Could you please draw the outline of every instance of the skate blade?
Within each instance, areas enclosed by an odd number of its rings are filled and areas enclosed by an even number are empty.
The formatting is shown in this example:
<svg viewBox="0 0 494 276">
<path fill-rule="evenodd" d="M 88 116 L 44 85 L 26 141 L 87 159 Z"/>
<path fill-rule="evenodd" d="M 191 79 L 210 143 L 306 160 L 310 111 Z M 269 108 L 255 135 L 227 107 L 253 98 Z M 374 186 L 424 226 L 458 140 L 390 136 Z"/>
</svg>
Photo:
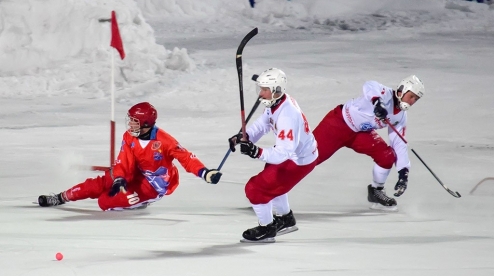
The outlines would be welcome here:
<svg viewBox="0 0 494 276">
<path fill-rule="evenodd" d="M 243 243 L 260 243 L 258 244 L 267 243 L 274 243 L 276 241 L 274 237 L 272 238 L 268 238 L 260 240 L 254 241 L 245 239 L 241 239 L 240 242 Z"/>
<path fill-rule="evenodd" d="M 372 203 L 370 207 L 368 207 L 372 210 L 377 210 L 387 212 L 398 212 L 398 208 L 397 205 L 393 206 L 384 206 L 380 204 L 376 203 Z"/>
<path fill-rule="evenodd" d="M 285 235 L 286 234 L 297 231 L 298 230 L 300 229 L 296 226 L 291 226 L 293 227 L 288 227 L 281 230 L 277 232 L 277 236 Z"/>
</svg>

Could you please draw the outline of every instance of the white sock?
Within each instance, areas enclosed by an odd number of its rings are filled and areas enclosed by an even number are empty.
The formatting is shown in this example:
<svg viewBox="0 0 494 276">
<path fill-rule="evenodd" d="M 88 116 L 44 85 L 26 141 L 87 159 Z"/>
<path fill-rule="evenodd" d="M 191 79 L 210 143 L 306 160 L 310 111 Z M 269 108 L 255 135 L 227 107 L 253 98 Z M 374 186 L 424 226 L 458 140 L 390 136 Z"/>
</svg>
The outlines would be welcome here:
<svg viewBox="0 0 494 276">
<path fill-rule="evenodd" d="M 260 225 L 265 226 L 271 223 L 272 223 L 273 219 L 272 210 L 272 203 L 270 202 L 266 204 L 253 204 L 252 206 L 258 218 L 259 222 Z"/>
<path fill-rule="evenodd" d="M 390 169 L 385 169 L 381 167 L 376 164 L 374 164 L 373 172 L 373 176 L 372 187 L 376 188 L 380 187 L 384 187 L 384 185 L 388 176 L 390 172 Z"/>
<path fill-rule="evenodd" d="M 290 211 L 290 207 L 289 205 L 287 193 L 282 195 L 281 195 L 273 199 L 272 202 L 275 214 L 275 215 L 280 216 L 288 214 Z"/>
</svg>

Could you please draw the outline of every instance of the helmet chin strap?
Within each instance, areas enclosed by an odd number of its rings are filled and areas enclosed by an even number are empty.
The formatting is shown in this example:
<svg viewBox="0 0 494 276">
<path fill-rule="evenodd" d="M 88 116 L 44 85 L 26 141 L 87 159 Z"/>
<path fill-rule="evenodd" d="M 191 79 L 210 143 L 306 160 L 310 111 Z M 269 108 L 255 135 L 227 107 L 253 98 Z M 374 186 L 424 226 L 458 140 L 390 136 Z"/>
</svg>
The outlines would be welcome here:
<svg viewBox="0 0 494 276">
<path fill-rule="evenodd" d="M 136 132 L 137 131 L 133 131 L 129 129 L 128 131 L 130 135 L 134 137 L 138 137 L 140 134 L 140 129 Z"/>
<path fill-rule="evenodd" d="M 272 106 L 273 102 L 272 100 L 262 99 L 262 98 L 258 100 L 264 105 L 269 108 L 270 107 Z"/>
<path fill-rule="evenodd" d="M 143 127 L 138 128 L 140 129 L 134 130 L 129 130 L 129 134 L 131 134 L 131 136 L 136 137 L 142 140 L 149 140 L 149 138 L 151 134 L 151 128 Z M 143 129 L 144 129 L 147 128 L 148 130 L 147 132 L 143 133 Z"/>
<path fill-rule="evenodd" d="M 400 110 L 405 111 L 409 110 L 410 106 L 411 108 L 410 104 L 407 103 L 402 101 L 402 96 L 403 98 L 404 94 L 408 92 L 408 91 L 404 93 L 402 92 L 401 96 L 398 96 L 398 91 L 395 91 L 395 97 L 398 99 L 399 105 Z"/>
<path fill-rule="evenodd" d="M 264 105 L 269 108 L 269 107 L 273 106 L 276 102 L 277 101 L 283 97 L 284 93 L 281 93 L 281 95 L 279 97 L 275 98 L 274 95 L 279 92 L 274 91 L 273 93 L 272 91 L 272 99 L 268 100 L 269 99 L 259 99 L 260 102 Z"/>
<path fill-rule="evenodd" d="M 408 109 L 411 107 L 410 104 L 409 104 L 405 102 L 401 101 L 401 98 L 400 101 L 400 109 L 404 111 L 410 110 Z"/>
</svg>

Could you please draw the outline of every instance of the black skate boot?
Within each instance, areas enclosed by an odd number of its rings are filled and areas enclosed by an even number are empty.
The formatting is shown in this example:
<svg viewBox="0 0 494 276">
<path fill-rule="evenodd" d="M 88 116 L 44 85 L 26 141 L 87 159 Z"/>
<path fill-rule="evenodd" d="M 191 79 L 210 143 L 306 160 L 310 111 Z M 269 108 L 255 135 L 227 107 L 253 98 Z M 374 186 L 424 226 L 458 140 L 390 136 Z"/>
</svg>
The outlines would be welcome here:
<svg viewBox="0 0 494 276">
<path fill-rule="evenodd" d="M 291 211 L 287 214 L 280 216 L 275 215 L 274 218 L 275 223 L 276 221 L 277 231 L 277 235 L 283 235 L 288 233 L 293 232 L 298 230 L 298 227 L 296 225 L 296 221 L 293 215 L 292 209 Z"/>
<path fill-rule="evenodd" d="M 44 207 L 49 207 L 54 206 L 61 205 L 65 203 L 65 201 L 62 196 L 60 192 L 59 194 L 44 195 L 40 195 L 38 198 L 38 202 L 39 206 Z"/>
<path fill-rule="evenodd" d="M 397 211 L 398 209 L 396 200 L 387 196 L 383 188 L 383 187 L 374 188 L 372 185 L 368 185 L 368 201 L 372 203 L 371 209 L 390 211 Z"/>
<path fill-rule="evenodd" d="M 275 237 L 277 233 L 276 223 L 274 220 L 273 222 L 265 226 L 260 225 L 256 227 L 247 230 L 243 232 L 243 238 L 245 238 L 240 241 L 242 242 L 253 243 L 271 243 L 275 242 L 274 236 Z"/>
</svg>

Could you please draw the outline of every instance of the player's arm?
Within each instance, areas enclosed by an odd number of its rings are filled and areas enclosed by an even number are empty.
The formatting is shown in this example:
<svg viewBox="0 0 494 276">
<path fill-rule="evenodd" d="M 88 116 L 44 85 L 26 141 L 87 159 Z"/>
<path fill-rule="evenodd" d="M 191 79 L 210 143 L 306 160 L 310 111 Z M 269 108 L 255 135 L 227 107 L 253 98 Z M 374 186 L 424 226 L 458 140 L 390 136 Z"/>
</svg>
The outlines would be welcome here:
<svg viewBox="0 0 494 276">
<path fill-rule="evenodd" d="M 253 122 L 253 124 L 248 127 L 246 131 L 247 140 L 253 143 L 257 142 L 262 136 L 269 132 L 270 128 L 269 119 L 265 109 L 265 112 Z M 236 150 L 235 148 L 238 143 L 239 144 L 241 140 L 243 135 L 241 133 L 237 133 L 228 139 L 231 152 L 235 152 Z"/>
<path fill-rule="evenodd" d="M 169 145 L 166 152 L 179 162 L 186 171 L 204 179 L 208 183 L 217 184 L 220 179 L 222 174 L 217 170 L 213 169 L 209 169 L 201 162 L 197 156 L 182 146 L 180 144 L 177 140 L 170 136 L 168 136 L 166 142 L 161 142 L 165 145 Z"/>
<path fill-rule="evenodd" d="M 241 143 L 241 152 L 253 158 L 258 159 L 271 164 L 278 164 L 283 162 L 290 158 L 294 154 L 300 139 L 300 131 L 303 127 L 300 114 L 296 114 L 299 116 L 287 116 L 281 113 L 276 123 L 277 127 L 277 134 L 275 146 L 267 148 L 261 148 L 257 146 L 250 141 L 247 143 Z"/>
<path fill-rule="evenodd" d="M 123 137 L 120 150 L 117 159 L 115 160 L 115 164 L 113 168 L 113 179 L 119 178 L 123 178 L 127 181 L 131 181 L 133 179 L 135 170 L 135 158 L 130 145 L 132 139 L 131 139 L 126 132 Z"/>
<path fill-rule="evenodd" d="M 398 197 L 404 193 L 407 188 L 409 171 L 410 167 L 410 162 L 408 154 L 408 148 L 406 143 L 397 135 L 395 131 L 388 127 L 388 131 L 390 143 L 391 147 L 394 149 L 397 159 L 395 166 L 398 172 L 398 180 L 395 186 L 395 191 L 394 195 Z M 395 128 L 400 134 L 404 139 L 406 134 L 406 112 L 402 119 L 395 127 Z"/>
<path fill-rule="evenodd" d="M 374 106 L 373 109 L 375 117 L 379 119 L 379 120 L 383 120 L 387 118 L 388 112 L 387 106 L 390 106 L 390 102 L 392 102 L 392 90 L 375 81 L 367 81 L 363 86 L 363 90 L 364 98 L 370 102 Z"/>
<path fill-rule="evenodd" d="M 363 94 L 364 96 L 369 102 L 374 103 L 376 99 L 380 98 L 383 102 L 387 102 L 390 98 L 389 95 L 387 95 L 385 87 L 381 84 L 375 81 L 368 81 L 364 83 L 363 88 Z"/>
<path fill-rule="evenodd" d="M 269 117 L 265 111 L 262 115 L 255 120 L 248 128 L 246 132 L 247 132 L 249 139 L 252 143 L 256 143 L 261 137 L 270 131 Z"/>
<path fill-rule="evenodd" d="M 404 168 L 410 168 L 410 160 L 408 154 L 408 147 L 406 143 L 396 134 L 392 128 L 388 126 L 388 132 L 390 144 L 391 148 L 392 147 L 396 154 L 397 159 L 396 164 L 396 169 L 399 171 Z M 406 133 L 406 112 L 405 114 L 395 127 L 395 128 L 405 139 Z"/>
<path fill-rule="evenodd" d="M 136 168 L 135 167 L 135 158 L 130 145 L 132 138 L 126 133 L 125 133 L 122 140 L 120 151 L 113 167 L 112 170 L 113 183 L 108 194 L 111 198 L 121 192 L 126 193 L 127 191 L 127 183 L 133 179 Z"/>
</svg>

